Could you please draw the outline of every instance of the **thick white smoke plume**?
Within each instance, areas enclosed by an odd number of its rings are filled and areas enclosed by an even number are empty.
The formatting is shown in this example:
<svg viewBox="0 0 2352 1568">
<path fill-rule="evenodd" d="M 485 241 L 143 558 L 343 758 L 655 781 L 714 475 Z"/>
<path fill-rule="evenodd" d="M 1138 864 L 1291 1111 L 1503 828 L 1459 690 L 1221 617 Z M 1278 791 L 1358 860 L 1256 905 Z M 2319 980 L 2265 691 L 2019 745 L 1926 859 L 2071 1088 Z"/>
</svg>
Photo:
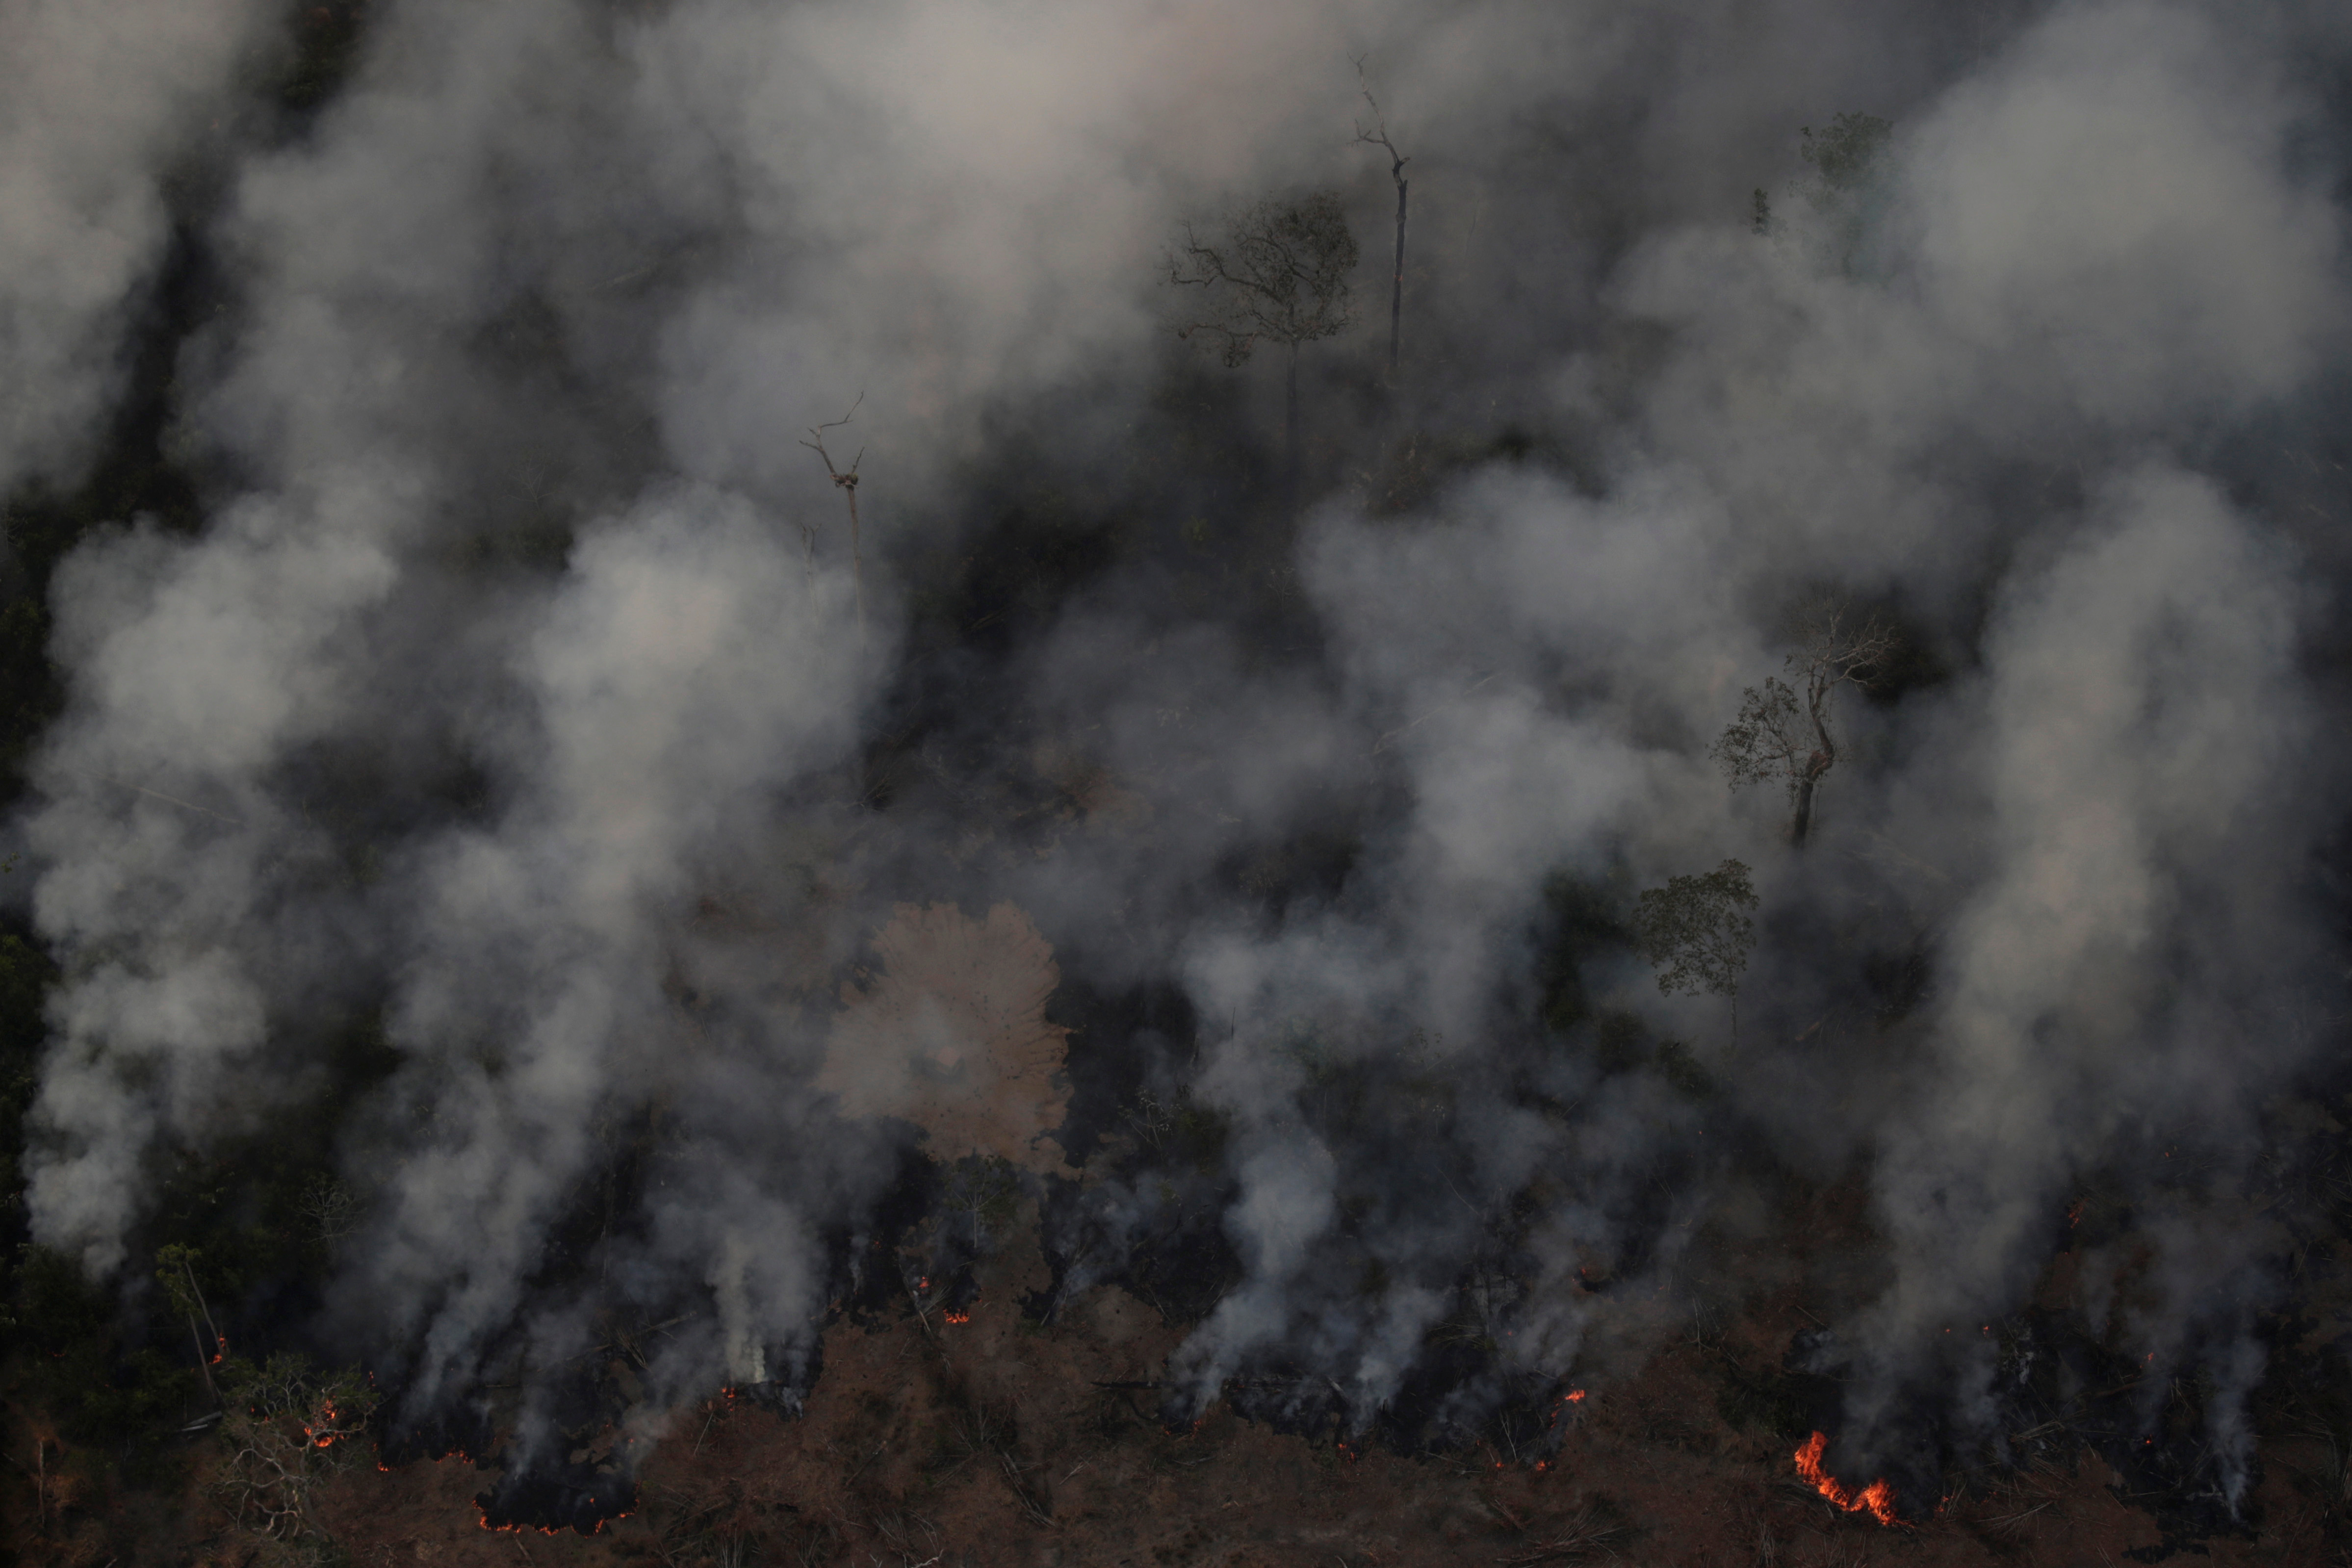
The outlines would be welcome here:
<svg viewBox="0 0 2352 1568">
<path fill-rule="evenodd" d="M 174 224 L 206 259 L 205 308 L 169 326 L 171 450 L 203 493 L 202 528 L 110 517 L 48 583 L 63 699 L 19 809 L 37 929 L 60 963 L 26 1178 L 33 1236 L 107 1278 L 152 1251 L 152 1195 L 177 1158 L 331 1103 L 345 1180 L 364 1209 L 312 1332 L 394 1372 L 419 1419 L 512 1364 L 561 1365 L 625 1311 L 691 1320 L 647 1375 L 643 1421 L 720 1383 L 791 1383 L 898 1166 L 889 1131 L 847 1122 L 814 1084 L 845 975 L 895 904 L 1018 902 L 1088 986 L 1181 996 L 1190 1038 L 1082 1038 L 1125 1094 L 1216 1123 L 1214 1228 L 1234 1270 L 1170 1366 L 1180 1408 L 1246 1378 L 1331 1391 L 1352 1428 L 1392 1407 L 1449 1316 L 1517 1324 L 1492 1388 L 1445 1406 L 1466 1431 L 1525 1382 L 1620 1364 L 1709 1285 L 1692 1238 L 1740 1205 L 1734 1141 L 1817 1178 L 1866 1170 L 1885 1269 L 1819 1354 L 1853 1368 L 1853 1453 L 1900 1461 L 1924 1418 L 1956 1443 L 1991 1437 L 1987 1377 L 1938 1342 L 2024 1306 L 2072 1197 L 2095 1181 L 2129 1191 L 2159 1260 L 2126 1301 L 2084 1300 L 2135 1353 L 2210 1372 L 2217 1477 L 2236 1501 L 2268 1290 L 2257 1234 L 2226 1222 L 2270 1097 L 2313 1068 L 2343 960 L 2308 871 L 2333 831 L 2342 678 L 2313 652 L 2341 572 L 2345 496 L 2281 476 L 2345 397 L 2344 29 L 2298 11 L 2130 0 L 2027 8 L 1371 3 L 1282 6 L 408 0 L 371 14 L 352 75 L 313 116 L 253 109 L 275 14 L 227 1 L 79 11 L 0 3 L 0 486 L 70 485 L 105 444 Z M 1388 165 L 1352 144 L 1360 60 L 1413 164 L 1402 370 L 1384 386 L 1385 260 L 1360 269 L 1366 325 L 1303 356 L 1311 507 L 1296 524 L 1270 502 L 1279 375 L 1227 374 L 1176 344 L 1163 257 L 1173 229 L 1273 192 L 1341 188 L 1367 256 L 1387 256 Z M 1899 625 L 1910 674 L 1846 706 L 1816 841 L 1792 849 L 1778 794 L 1729 792 L 1707 749 L 1823 593 Z M 1722 998 L 1661 999 L 1622 934 L 1634 893 L 1738 858 L 1764 909 L 1734 1040 Z M 1143 1247 L 1178 1207 L 1103 1158 L 1081 1203 L 1103 1255 Z M 1800 162 L 1795 131 L 1853 110 L 1893 123 L 1850 172 Z M 1041 589 L 1013 524 L 1112 540 L 1097 568 Z M 826 449 L 859 467 L 862 544 L 804 432 L 855 408 Z M 1859 974 L 1894 956 L 1929 978 L 1874 1024 Z M 392 1063 L 346 1097 L 339 1052 L 356 1030 Z"/>
<path fill-rule="evenodd" d="M 250 0 L 142 0 L 96 10 L 37 0 L 14 0 L 0 10 L 0 350 L 8 370 L 0 398 L 0 487 L 33 481 L 69 482 L 90 455 L 126 380 L 129 330 L 166 258 L 172 224 L 165 186 L 200 178 L 242 110 L 239 92 L 267 35 L 268 7 Z"/>
</svg>

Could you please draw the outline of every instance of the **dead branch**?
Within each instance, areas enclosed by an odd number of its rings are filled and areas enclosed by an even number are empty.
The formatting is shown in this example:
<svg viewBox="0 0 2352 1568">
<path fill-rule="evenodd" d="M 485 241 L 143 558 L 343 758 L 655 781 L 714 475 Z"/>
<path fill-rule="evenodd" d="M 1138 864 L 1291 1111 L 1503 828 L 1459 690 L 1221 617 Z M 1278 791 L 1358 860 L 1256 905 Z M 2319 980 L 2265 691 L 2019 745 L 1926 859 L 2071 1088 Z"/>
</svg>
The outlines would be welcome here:
<svg viewBox="0 0 2352 1568">
<path fill-rule="evenodd" d="M 1362 97 L 1372 110 L 1374 125 L 1370 132 L 1359 122 L 1355 127 L 1355 142 L 1384 149 L 1391 160 L 1391 176 L 1397 190 L 1394 260 L 1392 273 L 1391 327 L 1389 358 L 1390 377 L 1393 383 L 1398 367 L 1401 336 L 1401 315 L 1407 218 L 1408 184 L 1403 172 L 1409 157 L 1399 152 L 1386 130 L 1384 116 L 1366 78 L 1362 56 L 1355 60 Z"/>
</svg>

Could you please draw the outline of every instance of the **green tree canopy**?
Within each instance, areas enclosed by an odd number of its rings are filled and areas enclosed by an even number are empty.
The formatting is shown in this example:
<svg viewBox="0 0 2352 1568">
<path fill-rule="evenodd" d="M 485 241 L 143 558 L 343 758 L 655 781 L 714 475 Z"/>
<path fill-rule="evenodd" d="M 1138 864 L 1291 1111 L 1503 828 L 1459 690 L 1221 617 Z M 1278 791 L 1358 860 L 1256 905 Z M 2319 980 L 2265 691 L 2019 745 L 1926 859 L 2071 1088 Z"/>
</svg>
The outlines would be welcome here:
<svg viewBox="0 0 2352 1568">
<path fill-rule="evenodd" d="M 1736 860 L 1726 860 L 1713 872 L 1671 878 L 1665 885 L 1639 894 L 1631 923 L 1637 952 L 1658 970 L 1657 986 L 1667 995 L 1709 993 L 1732 998 L 1735 1036 L 1737 991 L 1755 937 L 1749 913 L 1759 905 L 1748 866 Z"/>
</svg>

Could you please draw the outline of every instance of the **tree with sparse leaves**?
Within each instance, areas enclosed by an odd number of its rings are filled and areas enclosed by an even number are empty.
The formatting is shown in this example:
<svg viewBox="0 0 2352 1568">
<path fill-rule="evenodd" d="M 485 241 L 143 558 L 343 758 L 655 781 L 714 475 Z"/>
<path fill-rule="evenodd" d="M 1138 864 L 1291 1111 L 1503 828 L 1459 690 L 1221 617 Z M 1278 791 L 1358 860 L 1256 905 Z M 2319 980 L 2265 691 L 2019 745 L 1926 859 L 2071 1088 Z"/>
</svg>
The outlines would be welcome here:
<svg viewBox="0 0 2352 1568">
<path fill-rule="evenodd" d="M 1790 682 L 1768 675 L 1761 686 L 1746 688 L 1738 713 L 1710 750 L 1733 789 L 1772 780 L 1786 785 L 1792 807 L 1791 842 L 1801 848 L 1812 827 L 1816 789 L 1839 756 L 1832 703 L 1838 688 L 1850 684 L 1866 690 L 1884 671 L 1900 644 L 1894 632 L 1874 618 L 1854 628 L 1843 601 L 1828 598 L 1811 606 L 1800 616 L 1796 648 L 1783 664 Z"/>
<path fill-rule="evenodd" d="M 1827 227 L 1840 267 L 1850 271 L 1871 224 L 1883 154 L 1892 143 L 1892 122 L 1866 112 L 1840 112 L 1823 131 L 1801 127 L 1799 155 L 1812 171 L 1812 177 L 1789 187 L 1789 194 L 1801 197 Z M 1779 232 L 1768 193 L 1758 187 L 1751 196 L 1750 227 L 1759 235 Z"/>
<path fill-rule="evenodd" d="M 1643 959 L 1658 968 L 1657 984 L 1664 994 L 1716 994 L 1730 999 L 1732 1032 L 1737 1039 L 1737 993 L 1755 936 L 1749 914 L 1759 905 L 1748 867 L 1737 860 L 1725 860 L 1715 872 L 1671 878 L 1665 885 L 1639 894 L 1631 923 L 1636 948 Z"/>
<path fill-rule="evenodd" d="M 1324 190 L 1294 201 L 1264 200 L 1230 216 L 1222 235 L 1204 241 L 1189 224 L 1166 261 L 1171 285 L 1201 290 L 1203 309 L 1178 329 L 1181 339 L 1203 338 L 1217 346 L 1229 369 L 1245 364 L 1262 341 L 1286 350 L 1286 502 L 1296 510 L 1299 460 L 1297 371 L 1299 350 L 1305 344 L 1338 334 L 1354 319 L 1350 277 L 1360 255 L 1338 193 Z"/>
<path fill-rule="evenodd" d="M 1826 129 L 1817 133 L 1810 127 L 1801 128 L 1800 156 L 1813 168 L 1825 193 L 1848 193 L 1864 184 L 1892 136 L 1891 121 L 1862 112 L 1840 112 Z"/>
<path fill-rule="evenodd" d="M 942 1195 L 942 1209 L 968 1225 L 971 1249 L 976 1254 L 983 1250 L 991 1238 L 1007 1231 L 1014 1220 L 1021 1195 L 1018 1176 L 1011 1163 L 1000 1155 L 969 1155 L 950 1168 Z"/>
</svg>

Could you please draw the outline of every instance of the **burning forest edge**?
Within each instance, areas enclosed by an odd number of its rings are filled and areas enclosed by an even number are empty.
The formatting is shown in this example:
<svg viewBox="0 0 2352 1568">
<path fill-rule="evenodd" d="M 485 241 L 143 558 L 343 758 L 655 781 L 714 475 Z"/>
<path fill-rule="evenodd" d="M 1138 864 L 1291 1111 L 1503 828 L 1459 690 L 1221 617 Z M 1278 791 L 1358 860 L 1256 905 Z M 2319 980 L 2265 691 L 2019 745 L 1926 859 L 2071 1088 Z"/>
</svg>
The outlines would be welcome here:
<svg viewBox="0 0 2352 1568">
<path fill-rule="evenodd" d="M 2352 32 L 2291 1 L 1567 7 L 1407 0 L 1281 7 L 782 0 L 125 0 L 118 16 L 0 5 L 0 1123 L 9 1176 L 0 1219 L 0 1564 L 865 1563 L 1740 1563 L 2331 1560 L 2352 1550 L 2352 834 L 2345 814 L 2352 569 Z"/>
</svg>

